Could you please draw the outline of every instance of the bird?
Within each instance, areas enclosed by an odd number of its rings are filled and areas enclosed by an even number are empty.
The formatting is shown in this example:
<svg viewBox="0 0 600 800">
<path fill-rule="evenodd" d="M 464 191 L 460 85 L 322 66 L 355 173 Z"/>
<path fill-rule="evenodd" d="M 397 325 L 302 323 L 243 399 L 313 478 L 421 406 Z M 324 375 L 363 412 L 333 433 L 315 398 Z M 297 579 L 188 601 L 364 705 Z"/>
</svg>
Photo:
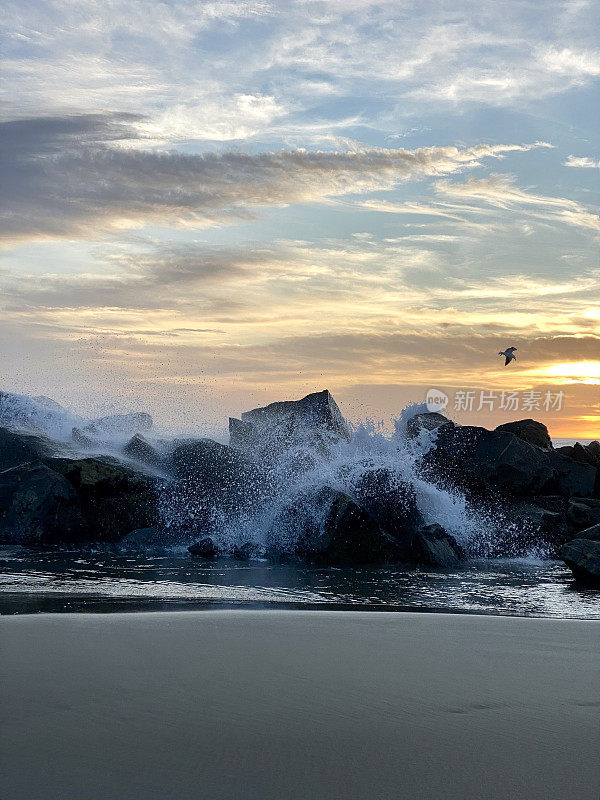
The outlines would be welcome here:
<svg viewBox="0 0 600 800">
<path fill-rule="evenodd" d="M 503 351 L 499 352 L 498 355 L 505 356 L 505 367 L 509 364 L 511 360 L 516 360 L 514 353 L 517 349 L 516 347 L 510 347 Z"/>
</svg>

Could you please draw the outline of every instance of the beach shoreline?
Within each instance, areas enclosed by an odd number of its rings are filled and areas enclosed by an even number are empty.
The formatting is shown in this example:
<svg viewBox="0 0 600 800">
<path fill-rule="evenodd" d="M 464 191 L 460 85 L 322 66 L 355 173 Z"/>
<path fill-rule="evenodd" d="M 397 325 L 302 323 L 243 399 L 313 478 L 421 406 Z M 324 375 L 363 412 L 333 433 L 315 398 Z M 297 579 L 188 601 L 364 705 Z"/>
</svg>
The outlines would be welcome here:
<svg viewBox="0 0 600 800">
<path fill-rule="evenodd" d="M 231 800 L 276 800 L 301 798 L 359 800 L 410 798 L 478 800 L 596 800 L 600 783 L 598 760 L 600 697 L 598 674 L 600 622 L 590 621 L 405 612 L 208 610 L 204 611 L 113 614 L 41 614 L 1 618 L 4 796 L 12 800 L 152 800 L 160 798 Z"/>
</svg>

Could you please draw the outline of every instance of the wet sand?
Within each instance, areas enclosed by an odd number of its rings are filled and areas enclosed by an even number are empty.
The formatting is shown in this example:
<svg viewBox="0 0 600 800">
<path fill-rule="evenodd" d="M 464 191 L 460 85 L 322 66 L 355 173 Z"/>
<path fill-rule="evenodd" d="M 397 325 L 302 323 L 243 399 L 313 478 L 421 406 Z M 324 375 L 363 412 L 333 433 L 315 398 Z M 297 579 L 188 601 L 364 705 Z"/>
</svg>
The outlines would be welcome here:
<svg viewBox="0 0 600 800">
<path fill-rule="evenodd" d="M 205 611 L 176 613 L 64 614 L 0 618 L 2 716 L 0 794 L 3 800 L 452 800 L 598 800 L 600 785 L 600 622 L 588 621 L 408 613 L 301 611 Z"/>
</svg>

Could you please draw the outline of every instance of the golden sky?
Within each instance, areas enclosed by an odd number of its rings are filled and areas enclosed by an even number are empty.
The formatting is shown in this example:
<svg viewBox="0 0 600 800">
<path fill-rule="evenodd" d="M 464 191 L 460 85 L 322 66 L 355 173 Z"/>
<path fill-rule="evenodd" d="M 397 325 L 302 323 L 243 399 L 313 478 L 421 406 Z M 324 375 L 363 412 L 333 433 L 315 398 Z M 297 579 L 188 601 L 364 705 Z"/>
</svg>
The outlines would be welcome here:
<svg viewBox="0 0 600 800">
<path fill-rule="evenodd" d="M 2 389 L 47 395 L 82 413 L 147 408 L 160 424 L 213 430 L 244 409 L 329 387 L 350 420 L 381 419 L 387 424 L 408 402 L 423 402 L 430 387 L 449 395 L 448 413 L 460 421 L 490 426 L 528 416 L 546 421 L 554 437 L 600 438 L 600 219 L 597 208 L 600 146 L 593 108 L 597 108 L 600 55 L 593 33 L 594 3 L 553 0 L 539 7 L 518 2 L 473 4 L 336 2 L 153 3 L 115 0 L 108 9 L 93 0 L 8 5 L 5 21 L 2 223 L 1 299 Z M 517 360 L 506 367 L 497 352 L 515 345 Z M 466 409 L 455 398 L 471 398 Z"/>
</svg>

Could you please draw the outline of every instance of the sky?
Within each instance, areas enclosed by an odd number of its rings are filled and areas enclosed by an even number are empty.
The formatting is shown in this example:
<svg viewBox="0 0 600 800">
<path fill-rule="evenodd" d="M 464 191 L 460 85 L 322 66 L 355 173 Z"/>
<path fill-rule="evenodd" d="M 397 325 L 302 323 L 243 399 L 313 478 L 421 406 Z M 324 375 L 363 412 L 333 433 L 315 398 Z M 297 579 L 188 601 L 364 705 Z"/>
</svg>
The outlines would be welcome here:
<svg viewBox="0 0 600 800">
<path fill-rule="evenodd" d="M 4 390 L 47 395 L 83 414 L 148 409 L 160 425 L 210 431 L 247 408 L 329 387 L 348 419 L 385 424 L 409 402 L 423 402 L 430 388 L 448 396 L 448 414 L 461 422 L 491 426 L 519 417 L 542 419 L 555 437 L 600 438 L 600 167 L 598 3 L 588 0 L 452 0 L 334 0 L 179 2 L 144 0 L 6 0 L 1 15 L 3 115 L 1 130 L 0 384 Z M 517 357 L 507 368 L 497 352 L 514 345 Z"/>
</svg>

